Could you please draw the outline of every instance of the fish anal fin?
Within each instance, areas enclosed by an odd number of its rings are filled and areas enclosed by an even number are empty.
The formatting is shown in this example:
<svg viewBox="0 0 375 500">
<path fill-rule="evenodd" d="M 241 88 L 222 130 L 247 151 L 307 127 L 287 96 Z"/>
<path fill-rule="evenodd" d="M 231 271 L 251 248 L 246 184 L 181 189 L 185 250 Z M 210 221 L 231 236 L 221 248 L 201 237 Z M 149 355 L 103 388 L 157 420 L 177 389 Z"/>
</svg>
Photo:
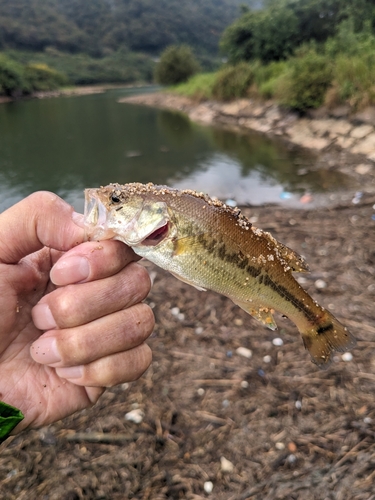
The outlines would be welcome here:
<svg viewBox="0 0 375 500">
<path fill-rule="evenodd" d="M 273 317 L 274 310 L 270 308 L 259 306 L 249 302 L 245 301 L 234 301 L 236 305 L 237 305 L 244 310 L 254 318 L 270 329 L 275 330 L 277 329 L 277 325 Z"/>
</svg>

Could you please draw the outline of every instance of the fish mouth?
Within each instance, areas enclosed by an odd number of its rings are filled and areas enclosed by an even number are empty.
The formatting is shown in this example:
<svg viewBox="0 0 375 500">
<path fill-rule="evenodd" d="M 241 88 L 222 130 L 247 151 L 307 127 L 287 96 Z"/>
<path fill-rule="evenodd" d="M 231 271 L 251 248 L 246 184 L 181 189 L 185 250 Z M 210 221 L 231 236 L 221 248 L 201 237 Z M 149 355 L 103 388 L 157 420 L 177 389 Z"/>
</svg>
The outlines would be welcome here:
<svg viewBox="0 0 375 500">
<path fill-rule="evenodd" d="M 166 222 L 165 224 L 153 231 L 153 232 L 139 243 L 143 246 L 155 246 L 162 242 L 168 235 L 169 231 L 169 222 Z"/>
<path fill-rule="evenodd" d="M 104 205 L 96 196 L 92 189 L 86 189 L 85 192 L 84 220 L 85 240 L 88 241 L 98 239 L 108 239 L 112 238 L 114 234 L 113 231 L 109 230 L 107 226 L 108 211 Z"/>
</svg>

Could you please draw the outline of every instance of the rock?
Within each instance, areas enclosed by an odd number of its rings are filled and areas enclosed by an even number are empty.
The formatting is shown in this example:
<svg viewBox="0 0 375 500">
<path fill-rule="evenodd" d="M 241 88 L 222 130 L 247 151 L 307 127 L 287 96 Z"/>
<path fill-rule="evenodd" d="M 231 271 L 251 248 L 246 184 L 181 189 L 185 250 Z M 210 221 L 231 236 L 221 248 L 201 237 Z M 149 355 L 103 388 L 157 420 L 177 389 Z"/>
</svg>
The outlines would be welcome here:
<svg viewBox="0 0 375 500">
<path fill-rule="evenodd" d="M 282 118 L 282 115 L 278 107 L 279 106 L 271 106 L 273 107 L 269 108 L 265 114 L 265 118 L 269 121 L 273 123 L 274 123 L 278 121 Z"/>
<path fill-rule="evenodd" d="M 336 140 L 336 144 L 342 148 L 344 149 L 348 149 L 349 148 L 354 144 L 355 140 L 354 138 L 348 137 L 338 136 Z"/>
<path fill-rule="evenodd" d="M 211 481 L 206 481 L 204 484 L 203 488 L 204 488 L 205 493 L 209 494 L 212 493 L 214 485 L 213 484 Z"/>
<path fill-rule="evenodd" d="M 236 349 L 236 353 L 241 356 L 246 358 L 249 359 L 252 357 L 252 352 L 250 349 L 243 347 L 239 347 Z"/>
<path fill-rule="evenodd" d="M 353 116 L 353 120 L 355 120 L 362 123 L 366 123 L 371 125 L 375 125 L 375 107 L 368 107 L 362 111 L 357 113 Z"/>
<path fill-rule="evenodd" d="M 142 422 L 144 417 L 144 412 L 140 409 L 139 408 L 132 410 L 125 414 L 125 420 L 133 422 L 137 424 L 141 423 Z"/>
<path fill-rule="evenodd" d="M 220 458 L 221 470 L 223 472 L 233 472 L 234 468 L 234 466 L 232 462 L 231 462 L 223 456 Z"/>
<path fill-rule="evenodd" d="M 310 128 L 314 133 L 320 137 L 331 132 L 333 127 L 336 123 L 335 120 L 331 119 L 320 119 L 316 120 L 311 120 L 310 125 L 309 123 Z"/>
<path fill-rule="evenodd" d="M 370 164 L 360 164 L 356 166 L 355 169 L 356 172 L 361 175 L 364 175 L 370 172 L 372 168 Z"/>
<path fill-rule="evenodd" d="M 340 135 L 346 135 L 352 130 L 353 126 L 348 122 L 344 120 L 335 120 L 333 124 L 332 125 L 331 132 Z"/>
<path fill-rule="evenodd" d="M 329 111 L 330 116 L 332 116 L 335 118 L 345 118 L 349 116 L 351 110 L 350 106 L 346 105 L 341 105 L 343 106 L 339 106 Z"/>
<path fill-rule="evenodd" d="M 351 150 L 352 153 L 357 154 L 363 154 L 369 157 L 375 155 L 375 133 L 373 133 L 369 135 L 365 139 L 357 143 Z"/>
<path fill-rule="evenodd" d="M 216 112 L 206 105 L 202 104 L 200 105 L 199 105 L 189 113 L 189 118 L 193 121 L 195 121 L 206 124 L 212 124 L 217 115 Z"/>
<path fill-rule="evenodd" d="M 356 139 L 361 139 L 369 135 L 374 130 L 372 126 L 370 125 L 363 125 L 356 127 L 352 130 L 350 134 L 351 136 L 352 137 Z"/>
</svg>

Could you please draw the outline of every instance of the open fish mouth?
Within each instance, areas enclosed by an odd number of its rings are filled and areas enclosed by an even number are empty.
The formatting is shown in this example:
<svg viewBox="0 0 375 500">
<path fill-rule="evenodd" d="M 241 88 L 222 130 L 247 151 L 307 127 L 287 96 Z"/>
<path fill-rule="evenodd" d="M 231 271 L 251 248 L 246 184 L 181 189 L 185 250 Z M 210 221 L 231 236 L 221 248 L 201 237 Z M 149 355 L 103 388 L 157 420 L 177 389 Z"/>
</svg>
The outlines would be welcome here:
<svg viewBox="0 0 375 500">
<path fill-rule="evenodd" d="M 167 222 L 162 226 L 160 227 L 155 230 L 148 236 L 140 242 L 141 245 L 146 246 L 155 246 L 162 242 L 168 235 L 169 233 L 169 222 Z"/>
</svg>

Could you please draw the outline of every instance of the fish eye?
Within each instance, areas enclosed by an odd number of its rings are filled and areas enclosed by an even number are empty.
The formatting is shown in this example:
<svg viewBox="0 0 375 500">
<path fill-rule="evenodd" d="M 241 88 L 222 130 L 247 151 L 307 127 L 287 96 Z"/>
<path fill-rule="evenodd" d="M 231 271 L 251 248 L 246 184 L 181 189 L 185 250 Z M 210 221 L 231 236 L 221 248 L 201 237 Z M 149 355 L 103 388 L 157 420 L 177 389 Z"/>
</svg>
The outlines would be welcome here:
<svg viewBox="0 0 375 500">
<path fill-rule="evenodd" d="M 118 203 L 120 202 L 120 198 L 114 194 L 112 194 L 111 197 L 111 201 L 114 203 Z"/>
</svg>

